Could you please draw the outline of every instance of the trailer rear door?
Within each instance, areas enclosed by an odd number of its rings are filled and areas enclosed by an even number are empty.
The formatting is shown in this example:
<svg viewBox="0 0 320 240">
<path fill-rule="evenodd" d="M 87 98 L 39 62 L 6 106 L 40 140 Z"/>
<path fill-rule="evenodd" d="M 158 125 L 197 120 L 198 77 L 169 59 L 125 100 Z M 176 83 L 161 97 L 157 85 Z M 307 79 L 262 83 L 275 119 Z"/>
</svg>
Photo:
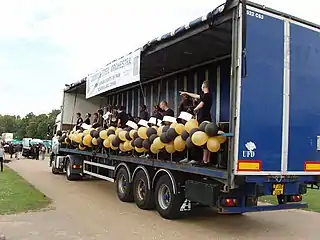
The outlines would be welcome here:
<svg viewBox="0 0 320 240">
<path fill-rule="evenodd" d="M 289 98 L 288 131 L 288 151 L 287 162 L 284 160 L 284 170 L 290 174 L 294 174 L 298 175 L 305 174 L 309 175 L 320 174 L 320 94 L 320 30 L 318 29 L 309 27 L 300 23 L 291 21 L 289 29 L 290 41 L 290 81 L 289 86 L 290 94 Z"/>
<path fill-rule="evenodd" d="M 319 29 L 309 27 L 264 10 L 248 6 L 247 11 L 247 57 L 246 62 L 248 75 L 239 80 L 237 102 L 238 115 L 236 127 L 235 141 L 236 159 L 234 169 L 236 175 L 248 175 L 311 174 L 305 171 L 305 166 L 313 170 L 313 174 L 320 174 L 320 156 L 317 150 L 317 136 L 320 136 L 320 40 Z"/>
</svg>

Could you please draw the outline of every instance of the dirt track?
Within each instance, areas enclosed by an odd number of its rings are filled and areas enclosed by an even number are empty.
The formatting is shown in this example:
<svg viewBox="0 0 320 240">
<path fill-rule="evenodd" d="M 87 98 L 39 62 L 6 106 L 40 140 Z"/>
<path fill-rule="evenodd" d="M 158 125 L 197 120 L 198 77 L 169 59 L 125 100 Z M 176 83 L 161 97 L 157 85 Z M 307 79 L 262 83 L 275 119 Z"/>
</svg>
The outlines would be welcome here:
<svg viewBox="0 0 320 240">
<path fill-rule="evenodd" d="M 21 214 L 14 216 L 0 216 L 0 233 L 6 234 L 7 240 L 20 240 L 83 239 L 87 240 L 96 239 L 111 240 L 136 239 L 142 240 L 161 239 L 181 239 L 185 240 L 194 239 L 319 239 L 318 234 L 320 214 L 296 210 L 276 212 L 253 213 L 240 216 L 224 216 L 215 214 L 208 210 L 200 210 L 190 218 L 176 221 L 163 220 L 155 211 L 143 211 L 137 208 L 134 204 L 122 203 L 117 198 L 113 184 L 100 181 L 90 181 L 68 182 L 63 174 L 56 176 L 52 175 L 46 161 L 20 160 L 8 165 L 15 170 L 45 194 L 54 200 L 53 209 L 36 213 Z"/>
</svg>

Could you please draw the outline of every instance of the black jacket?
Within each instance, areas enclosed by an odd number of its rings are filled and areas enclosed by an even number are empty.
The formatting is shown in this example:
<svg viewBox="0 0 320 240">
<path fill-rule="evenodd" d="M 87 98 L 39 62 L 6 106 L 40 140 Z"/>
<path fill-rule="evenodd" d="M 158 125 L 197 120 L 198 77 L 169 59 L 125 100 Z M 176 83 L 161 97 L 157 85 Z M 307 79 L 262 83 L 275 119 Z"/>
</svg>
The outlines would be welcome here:
<svg viewBox="0 0 320 240">
<path fill-rule="evenodd" d="M 90 125 L 91 121 L 90 122 L 90 118 L 86 118 L 84 121 L 85 124 Z"/>
</svg>

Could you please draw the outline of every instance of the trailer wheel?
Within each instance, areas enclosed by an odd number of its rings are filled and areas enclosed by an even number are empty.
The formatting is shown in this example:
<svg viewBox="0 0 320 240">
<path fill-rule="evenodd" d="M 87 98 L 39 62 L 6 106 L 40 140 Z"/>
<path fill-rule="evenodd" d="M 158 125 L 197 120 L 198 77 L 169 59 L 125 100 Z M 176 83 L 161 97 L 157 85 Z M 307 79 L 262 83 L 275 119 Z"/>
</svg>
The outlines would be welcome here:
<svg viewBox="0 0 320 240">
<path fill-rule="evenodd" d="M 116 177 L 116 186 L 118 198 L 123 202 L 132 202 L 133 200 L 132 188 L 132 184 L 130 183 L 129 174 L 125 168 L 121 167 L 118 171 Z"/>
<path fill-rule="evenodd" d="M 164 175 L 159 178 L 159 179 L 156 184 L 155 191 L 155 202 L 158 213 L 164 218 L 167 219 L 175 219 L 180 217 L 180 207 L 185 199 L 181 193 L 174 194 L 173 192 L 173 188 L 172 183 L 168 175 Z"/>
<path fill-rule="evenodd" d="M 148 210 L 153 209 L 155 205 L 154 200 L 154 195 L 152 189 L 149 189 L 148 184 L 148 180 L 146 175 L 144 171 L 140 170 L 141 171 L 138 171 L 134 178 L 133 185 L 133 192 L 134 200 L 137 206 L 141 209 Z"/>
<path fill-rule="evenodd" d="M 76 174 L 72 173 L 72 167 L 70 161 L 68 160 L 66 164 L 66 176 L 69 181 L 74 181 L 79 180 L 81 179 L 81 175 L 80 174 Z"/>
</svg>

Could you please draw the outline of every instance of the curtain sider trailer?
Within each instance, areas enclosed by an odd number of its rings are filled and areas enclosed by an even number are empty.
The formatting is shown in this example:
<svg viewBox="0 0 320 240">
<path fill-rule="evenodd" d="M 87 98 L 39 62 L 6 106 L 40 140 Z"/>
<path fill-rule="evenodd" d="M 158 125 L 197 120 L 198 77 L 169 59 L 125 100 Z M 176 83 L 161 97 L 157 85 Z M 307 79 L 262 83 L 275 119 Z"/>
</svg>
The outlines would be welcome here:
<svg viewBox="0 0 320 240">
<path fill-rule="evenodd" d="M 121 104 L 134 116 L 138 115 L 138 106 L 144 102 L 150 111 L 152 105 L 165 98 L 177 115 L 179 91 L 199 92 L 202 80 L 209 80 L 213 96 L 212 113 L 217 122 L 228 123 L 228 143 L 224 152 L 216 154 L 217 158 L 222 160 L 227 164 L 224 168 L 208 167 L 199 167 L 168 160 L 150 159 L 91 151 L 81 151 L 60 146 L 56 138 L 53 139 L 52 170 L 54 174 L 65 172 L 68 180 L 78 180 L 87 175 L 116 183 L 117 194 L 120 200 L 126 202 L 135 201 L 140 209 L 156 209 L 162 217 L 170 219 L 177 218 L 181 212 L 188 211 L 196 204 L 206 205 L 217 209 L 219 213 L 238 214 L 248 212 L 306 208 L 308 204 L 301 201 L 308 188 L 318 188 L 320 172 L 320 96 L 317 91 L 320 87 L 320 26 L 251 2 L 230 0 L 210 13 L 147 43 L 141 50 L 139 81 L 128 81 L 124 84 L 117 83 L 115 88 L 108 86 L 108 90 L 87 98 L 89 84 L 92 79 L 88 77 L 64 89 L 63 106 L 61 120 L 63 124 L 74 124 L 74 122 L 65 122 L 64 116 L 71 118 L 77 112 L 93 112 L 107 104 Z M 259 205 L 258 198 L 266 195 L 273 195 L 278 201 L 278 205 Z M 87 109 L 80 109 L 84 104 Z M 138 183 L 145 183 L 142 188 Z"/>
</svg>

